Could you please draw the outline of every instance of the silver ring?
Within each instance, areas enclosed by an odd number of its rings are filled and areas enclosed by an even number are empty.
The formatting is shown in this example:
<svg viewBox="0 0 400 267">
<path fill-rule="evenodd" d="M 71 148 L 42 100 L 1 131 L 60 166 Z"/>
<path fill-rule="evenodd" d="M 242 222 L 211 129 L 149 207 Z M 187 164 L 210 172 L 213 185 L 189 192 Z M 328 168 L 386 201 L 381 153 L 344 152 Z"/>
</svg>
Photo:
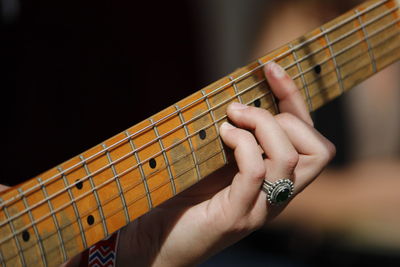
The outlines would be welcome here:
<svg viewBox="0 0 400 267">
<path fill-rule="evenodd" d="M 265 179 L 262 186 L 262 190 L 267 194 L 267 199 L 271 205 L 280 205 L 287 201 L 290 197 L 292 197 L 294 190 L 294 183 L 289 179 L 280 179 L 273 183 L 272 183 L 266 180 Z"/>
</svg>

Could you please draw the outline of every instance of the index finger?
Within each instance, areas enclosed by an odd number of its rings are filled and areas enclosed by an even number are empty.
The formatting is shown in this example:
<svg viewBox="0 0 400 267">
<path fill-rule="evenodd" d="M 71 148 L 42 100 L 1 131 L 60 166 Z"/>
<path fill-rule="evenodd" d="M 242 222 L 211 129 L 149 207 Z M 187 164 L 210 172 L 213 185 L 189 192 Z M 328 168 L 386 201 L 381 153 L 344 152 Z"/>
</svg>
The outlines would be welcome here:
<svg viewBox="0 0 400 267">
<path fill-rule="evenodd" d="M 314 125 L 301 93 L 294 82 L 288 74 L 284 70 L 281 66 L 274 62 L 269 62 L 264 68 L 264 72 L 272 91 L 279 101 L 279 106 L 280 112 L 285 112 L 290 113 L 301 119 L 310 125 Z"/>
</svg>

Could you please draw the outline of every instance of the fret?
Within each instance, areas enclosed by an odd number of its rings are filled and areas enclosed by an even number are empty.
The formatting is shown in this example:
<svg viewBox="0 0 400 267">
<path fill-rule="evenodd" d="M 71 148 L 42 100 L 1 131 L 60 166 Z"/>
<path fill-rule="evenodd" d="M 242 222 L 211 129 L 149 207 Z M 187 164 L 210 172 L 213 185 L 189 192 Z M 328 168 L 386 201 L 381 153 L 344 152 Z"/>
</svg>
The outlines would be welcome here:
<svg viewBox="0 0 400 267">
<path fill-rule="evenodd" d="M 114 179 L 116 183 L 122 204 L 125 218 L 127 225 L 130 221 L 130 218 L 127 207 L 126 202 L 120 181 L 120 176 L 119 176 L 111 158 L 110 153 L 106 145 L 106 144 L 103 143 L 102 146 L 103 148 L 106 152 L 106 157 L 110 166 L 111 169 L 114 176 Z"/>
<path fill-rule="evenodd" d="M 263 70 L 260 66 L 260 61 L 256 61 L 251 64 L 251 68 L 256 70 L 250 74 L 246 76 L 245 73 L 249 72 L 249 68 L 243 68 L 238 70 L 233 73 L 230 77 L 235 80 L 236 90 L 241 97 L 243 104 L 252 105 L 259 107 L 263 106 L 264 98 L 265 92 L 269 90 Z M 232 98 L 232 95 L 229 97 Z"/>
<path fill-rule="evenodd" d="M 31 211 L 28 203 L 27 202 L 25 195 L 21 188 L 18 188 L 17 190 L 21 195 L 22 196 L 21 198 L 23 202 L 25 207 L 28 211 L 28 215 L 30 219 L 32 227 L 36 237 L 38 247 L 39 246 L 40 251 L 43 265 L 46 267 L 47 265 L 46 255 L 44 251 L 42 240 L 38 232 L 37 226 Z"/>
<path fill-rule="evenodd" d="M 41 178 L 40 177 L 36 178 L 40 185 L 44 196 L 48 204 L 51 216 L 52 216 L 53 222 L 56 228 L 60 246 L 63 257 L 63 260 L 64 262 L 68 259 L 67 254 L 65 247 L 64 241 L 61 233 L 60 228 L 56 215 L 55 215 L 53 206 L 50 200 L 46 189 Z"/>
<path fill-rule="evenodd" d="M 239 103 L 243 104 L 242 96 L 241 96 L 240 92 L 239 92 L 237 87 L 236 82 L 232 76 L 228 76 L 228 77 L 230 80 L 232 84 L 232 88 L 233 86 L 237 99 L 238 97 Z"/>
<path fill-rule="evenodd" d="M 330 39 L 324 27 L 322 26 L 320 27 L 321 33 L 323 33 L 329 49 L 331 55 L 332 61 L 335 67 L 337 78 L 341 91 L 342 95 L 345 92 L 341 75 L 340 69 L 336 61 L 336 57 L 331 44 Z"/>
<path fill-rule="evenodd" d="M 220 137 L 219 126 L 217 122 L 216 121 L 214 113 L 209 101 L 208 97 L 204 90 L 201 90 L 201 92 L 205 99 L 205 102 L 206 104 L 210 114 L 216 131 L 218 136 L 218 142 L 221 148 L 222 153 L 225 165 L 226 164 L 229 163 L 228 162 L 226 154 L 223 143 L 222 142 Z"/>
<path fill-rule="evenodd" d="M 271 108 L 273 109 L 271 113 L 276 114 L 280 113 L 279 108 L 279 107 L 276 101 L 275 96 L 271 90 L 272 89 L 267 89 L 270 91 L 266 93 L 268 96 L 268 93 L 271 97 L 272 102 L 273 106 Z M 261 59 L 258 59 L 257 62 L 259 65 L 260 66 L 262 67 L 266 64 L 262 62 Z M 267 81 L 264 82 L 267 83 Z"/>
<path fill-rule="evenodd" d="M 146 192 L 146 196 L 148 201 L 148 206 L 150 210 L 153 208 L 152 200 L 149 188 L 145 174 L 143 169 L 142 162 L 137 152 L 136 146 L 135 146 L 131 137 L 130 136 L 129 132 L 125 131 L 125 135 L 128 137 L 130 146 L 131 146 L 132 151 L 134 151 L 134 155 L 137 162 L 138 167 L 141 175 L 142 181 L 143 184 Z"/>
<path fill-rule="evenodd" d="M 212 107 L 214 115 L 216 121 L 226 116 L 226 110 L 228 105 L 233 102 L 232 98 L 236 95 L 234 88 L 232 86 L 228 86 L 230 82 L 229 77 L 224 77 L 226 78 L 221 79 L 214 83 L 204 88 L 203 89 L 207 96 Z M 242 100 L 245 102 L 243 95 L 241 93 Z M 239 86 L 237 85 L 238 92 L 240 92 Z M 204 97 L 200 97 L 199 99 L 204 99 Z M 232 73 L 232 77 L 235 78 L 233 75 Z M 185 106 L 184 104 L 180 106 Z"/>
<path fill-rule="evenodd" d="M 82 162 L 85 171 L 88 177 L 89 182 L 91 186 L 92 192 L 96 200 L 99 213 L 101 221 L 102 221 L 103 229 L 104 233 L 104 237 L 106 237 L 109 235 L 107 227 L 106 222 L 103 211 L 103 208 L 101 204 L 100 198 L 99 198 L 97 190 L 93 181 L 93 177 L 91 175 L 90 171 L 88 167 L 85 159 L 83 155 L 80 155 L 79 157 L 83 163 Z"/>
<path fill-rule="evenodd" d="M 21 262 L 22 266 L 26 266 L 26 260 L 23 253 L 23 250 L 19 241 L 16 235 L 15 234 L 16 230 L 14 225 L 11 219 L 10 219 L 11 217 L 6 206 L 3 206 L 3 210 L 11 230 L 13 238 L 15 241 L 16 246 L 18 251 L 19 258 Z M 0 196 L 0 202 L 4 202 L 4 201 Z"/>
<path fill-rule="evenodd" d="M 395 60 L 396 50 L 392 48 L 397 48 L 400 41 L 400 21 L 399 23 L 400 15 L 399 6 L 392 3 L 389 5 L 385 5 L 375 9 L 367 13 L 362 16 L 366 32 L 367 32 L 375 60 L 377 72 L 386 66 Z M 393 50 L 393 54 L 386 54 L 388 50 Z M 387 40 L 384 45 L 376 45 L 382 43 L 382 40 Z M 387 38 L 392 37 L 394 38 Z"/>
<path fill-rule="evenodd" d="M 86 158 L 83 165 L 77 156 L 57 169 L 61 176 L 52 169 L 37 178 L 38 186 L 25 183 L 21 190 L 15 189 L 16 196 L 5 192 L 3 199 L 15 203 L 0 210 L 0 218 L 7 218 L 0 229 L 0 236 L 6 236 L 0 247 L 0 266 L 32 265 L 42 259 L 43 263 L 52 266 L 75 255 L 107 234 L 112 232 L 198 181 L 227 163 L 227 154 L 219 134 L 219 125 L 226 120 L 226 107 L 234 101 L 270 109 L 279 112 L 279 106 L 272 93 L 269 100 L 269 89 L 262 71 L 263 62 L 276 61 L 279 65 L 284 66 L 299 88 L 304 87 L 302 93 L 311 111 L 316 109 L 400 57 L 399 14 L 396 3 L 400 1 L 375 1 L 367 2 L 335 20 L 272 52 L 261 59 L 240 69 L 161 112 L 102 144 L 103 149 L 97 146 L 82 156 Z M 87 229 L 86 214 L 96 207 L 103 223 Z M 28 236 L 23 237 L 23 227 L 33 222 L 28 232 L 31 236 L 31 242 L 25 242 Z M 39 218 L 41 214 L 46 214 L 43 221 Z M 32 247 L 35 239 L 40 242 Z"/>
<path fill-rule="evenodd" d="M 329 92 L 329 97 L 324 101 L 327 102 L 337 97 L 334 94 L 333 97 L 330 93 L 332 91 L 332 87 L 337 85 L 337 83 L 336 82 L 328 85 L 320 89 L 319 93 L 316 94 L 311 97 L 319 98 L 321 93 L 322 94 L 325 92 Z M 356 74 L 357 74 L 362 67 L 357 69 L 356 69 L 349 73 L 345 76 L 342 78 L 345 80 L 351 78 Z M 346 63 L 350 63 L 359 61 L 359 57 L 363 55 L 359 55 L 359 56 L 354 57 Z M 393 56 L 394 52 L 390 50 L 389 50 L 384 53 L 390 56 Z M 400 59 L 400 51 L 397 51 L 397 56 L 395 56 L 395 59 Z M 362 81 L 362 80 L 359 79 L 354 82 L 354 86 L 355 85 Z M 372 73 L 365 73 L 368 75 L 367 77 L 363 76 L 364 79 L 372 75 Z M 381 41 L 381 45 L 385 43 L 387 41 L 385 40 Z M 375 58 L 378 60 L 381 58 Z M 376 47 L 379 46 L 378 44 Z M 388 62 L 387 65 L 389 64 Z"/>
<path fill-rule="evenodd" d="M 150 118 L 149 120 L 154 126 L 153 125 L 153 130 L 155 134 L 161 149 L 163 156 L 164 160 L 166 164 L 167 169 L 170 180 L 170 183 L 173 195 L 176 195 L 176 188 L 173 175 L 171 169 L 168 158 L 166 154 L 164 145 L 161 138 L 156 125 L 153 120 L 153 119 Z"/>
<path fill-rule="evenodd" d="M 81 236 L 83 247 L 86 248 L 88 247 L 86 240 L 85 233 L 84 235 L 84 230 L 81 218 L 79 214 L 77 206 L 75 202 L 75 200 L 70 187 L 69 188 L 69 183 L 64 173 L 63 174 L 63 170 L 61 167 L 57 167 L 57 169 L 60 173 L 65 186 L 67 189 L 75 215 L 78 225 Z"/>
<path fill-rule="evenodd" d="M 194 162 L 197 175 L 197 180 L 198 182 L 201 178 L 201 173 L 199 167 L 198 161 L 195 152 L 194 147 L 192 143 L 192 141 L 189 135 L 189 131 L 186 124 L 185 120 L 182 114 L 181 110 L 178 105 L 174 105 L 175 109 L 178 111 L 178 115 L 180 120 L 182 124 L 183 125 L 187 140 L 189 144 L 190 149 L 193 157 Z"/>
<path fill-rule="evenodd" d="M 301 64 L 299 63 L 298 58 L 296 54 L 296 49 L 294 49 L 292 44 L 288 44 L 289 48 L 292 50 L 292 54 L 297 66 L 302 82 L 306 95 L 306 102 L 308 103 L 309 109 L 310 112 L 314 111 L 311 99 L 309 90 L 308 85 L 305 79 Z"/>
<path fill-rule="evenodd" d="M 372 46 L 369 40 L 369 36 L 364 24 L 362 18 L 358 9 L 355 9 L 354 11 L 357 16 L 359 22 L 361 27 L 362 27 L 362 30 L 365 37 L 365 42 L 366 42 L 368 47 L 368 51 L 371 61 L 373 69 L 373 72 L 376 73 L 377 71 L 375 59 L 372 49 Z"/>
</svg>

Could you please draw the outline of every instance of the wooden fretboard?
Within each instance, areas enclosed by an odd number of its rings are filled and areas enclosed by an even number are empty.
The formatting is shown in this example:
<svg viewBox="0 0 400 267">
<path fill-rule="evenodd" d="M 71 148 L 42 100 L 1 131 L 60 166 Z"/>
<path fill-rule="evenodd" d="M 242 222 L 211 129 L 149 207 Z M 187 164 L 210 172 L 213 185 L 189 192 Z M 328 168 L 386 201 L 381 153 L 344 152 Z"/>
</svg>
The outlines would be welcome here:
<svg viewBox="0 0 400 267">
<path fill-rule="evenodd" d="M 219 126 L 226 120 L 226 106 L 233 101 L 265 108 L 275 114 L 278 110 L 275 100 L 269 89 L 262 71 L 262 66 L 273 60 L 286 69 L 301 91 L 311 112 L 317 109 L 400 58 L 400 0 L 373 0 L 365 3 L 317 29 L 299 38 L 208 86 L 99 145 L 20 185 L 9 190 L 0 196 L 0 266 L 57 266 L 170 198 L 194 184 L 227 163 L 226 153 L 218 133 Z"/>
</svg>

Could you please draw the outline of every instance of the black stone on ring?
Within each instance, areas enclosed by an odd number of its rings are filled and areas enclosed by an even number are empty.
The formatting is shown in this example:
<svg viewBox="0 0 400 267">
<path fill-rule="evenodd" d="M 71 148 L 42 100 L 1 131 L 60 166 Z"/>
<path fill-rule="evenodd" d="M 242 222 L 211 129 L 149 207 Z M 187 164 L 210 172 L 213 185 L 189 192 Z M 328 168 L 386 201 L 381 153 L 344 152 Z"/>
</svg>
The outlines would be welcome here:
<svg viewBox="0 0 400 267">
<path fill-rule="evenodd" d="M 266 180 L 265 179 L 262 186 L 262 190 L 267 194 L 267 199 L 271 205 L 280 205 L 287 201 L 293 194 L 294 188 L 294 184 L 291 180 L 287 179 L 280 179 L 273 183 L 272 183 Z"/>
</svg>

